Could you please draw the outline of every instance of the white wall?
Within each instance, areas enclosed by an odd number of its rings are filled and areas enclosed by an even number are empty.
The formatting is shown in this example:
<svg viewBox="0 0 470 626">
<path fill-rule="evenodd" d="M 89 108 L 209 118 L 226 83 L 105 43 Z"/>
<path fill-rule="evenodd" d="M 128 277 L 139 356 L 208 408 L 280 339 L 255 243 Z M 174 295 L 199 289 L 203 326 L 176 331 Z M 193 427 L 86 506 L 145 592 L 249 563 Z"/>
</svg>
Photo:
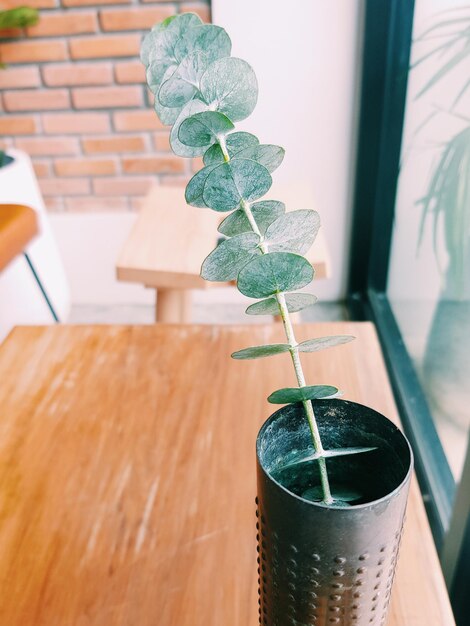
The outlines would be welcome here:
<svg viewBox="0 0 470 626">
<path fill-rule="evenodd" d="M 362 2 L 358 0 L 285 0 L 212 0 L 213 21 L 227 29 L 233 43 L 232 55 L 248 60 L 256 72 L 260 87 L 258 104 L 253 114 L 239 126 L 257 135 L 262 142 L 279 144 L 287 150 L 283 165 L 274 173 L 274 181 L 292 184 L 293 194 L 298 186 L 306 190 L 302 204 L 319 210 L 331 259 L 331 280 L 318 282 L 313 289 L 323 300 L 334 300 L 344 295 L 349 251 L 351 187 L 355 159 L 356 101 L 362 25 Z M 289 197 L 278 197 L 289 204 Z"/>
</svg>

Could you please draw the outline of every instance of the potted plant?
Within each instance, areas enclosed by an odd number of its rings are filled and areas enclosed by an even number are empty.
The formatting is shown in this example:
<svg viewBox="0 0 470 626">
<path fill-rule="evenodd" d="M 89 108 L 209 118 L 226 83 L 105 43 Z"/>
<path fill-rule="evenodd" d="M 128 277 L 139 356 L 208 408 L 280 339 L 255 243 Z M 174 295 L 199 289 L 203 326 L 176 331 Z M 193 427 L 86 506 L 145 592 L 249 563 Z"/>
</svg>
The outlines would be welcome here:
<svg viewBox="0 0 470 626">
<path fill-rule="evenodd" d="M 329 336 L 297 342 L 290 315 L 314 304 L 315 296 L 299 291 L 313 280 L 314 270 L 302 255 L 311 247 L 320 226 L 319 214 L 309 209 L 286 213 L 283 202 L 264 198 L 272 184 L 271 174 L 281 163 L 285 152 L 278 146 L 262 143 L 251 133 L 235 131 L 234 123 L 248 117 L 257 103 L 258 83 L 252 68 L 243 60 L 231 57 L 231 41 L 222 27 L 203 25 L 196 15 L 189 13 L 172 17 L 156 25 L 143 41 L 141 57 L 146 68 L 148 84 L 155 95 L 155 109 L 163 123 L 172 125 L 170 140 L 174 153 L 186 157 L 203 156 L 204 167 L 189 181 L 185 193 L 188 204 L 228 214 L 218 228 L 224 238 L 202 264 L 201 276 L 212 281 L 236 280 L 241 293 L 257 300 L 246 309 L 249 315 L 280 315 L 286 334 L 286 343 L 248 347 L 233 353 L 235 359 L 254 359 L 288 352 L 292 360 L 299 387 L 275 390 L 267 400 L 274 404 L 286 404 L 267 420 L 257 437 L 258 486 L 259 622 L 270 626 L 343 624 L 359 626 L 384 623 L 403 524 L 413 456 L 405 438 L 391 422 L 368 407 L 337 399 L 339 389 L 330 385 L 307 385 L 300 360 L 303 355 L 351 341 L 353 336 Z"/>
</svg>

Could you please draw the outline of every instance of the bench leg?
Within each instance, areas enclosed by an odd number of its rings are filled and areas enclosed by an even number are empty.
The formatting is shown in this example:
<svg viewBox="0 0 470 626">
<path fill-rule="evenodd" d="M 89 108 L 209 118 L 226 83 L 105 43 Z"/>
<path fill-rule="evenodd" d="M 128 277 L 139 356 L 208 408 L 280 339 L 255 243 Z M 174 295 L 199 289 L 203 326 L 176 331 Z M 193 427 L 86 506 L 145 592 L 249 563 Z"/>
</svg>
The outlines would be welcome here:
<svg viewBox="0 0 470 626">
<path fill-rule="evenodd" d="M 191 290 L 165 289 L 157 289 L 156 321 L 160 323 L 189 323 L 191 320 Z"/>
</svg>

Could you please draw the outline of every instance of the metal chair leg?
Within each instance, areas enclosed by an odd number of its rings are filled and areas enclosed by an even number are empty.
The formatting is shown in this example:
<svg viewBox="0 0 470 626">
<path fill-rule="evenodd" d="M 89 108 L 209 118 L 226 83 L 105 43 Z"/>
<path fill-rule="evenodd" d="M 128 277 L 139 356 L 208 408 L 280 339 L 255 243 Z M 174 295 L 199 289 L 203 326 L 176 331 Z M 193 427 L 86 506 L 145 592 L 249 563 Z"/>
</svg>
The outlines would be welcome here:
<svg viewBox="0 0 470 626">
<path fill-rule="evenodd" d="M 31 270 L 34 278 L 43 296 L 50 311 L 55 322 L 59 323 L 60 321 L 56 312 L 52 304 L 42 283 L 32 263 L 27 253 L 23 253 L 27 263 Z"/>
</svg>

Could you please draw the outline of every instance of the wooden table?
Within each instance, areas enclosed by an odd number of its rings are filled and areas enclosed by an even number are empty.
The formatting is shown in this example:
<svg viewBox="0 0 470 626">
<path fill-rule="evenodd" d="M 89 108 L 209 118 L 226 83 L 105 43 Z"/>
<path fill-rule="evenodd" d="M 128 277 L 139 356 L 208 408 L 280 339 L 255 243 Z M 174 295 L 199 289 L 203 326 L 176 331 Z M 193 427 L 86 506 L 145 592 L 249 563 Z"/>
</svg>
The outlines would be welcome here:
<svg viewBox="0 0 470 626">
<path fill-rule="evenodd" d="M 116 269 L 118 281 L 138 283 L 157 291 L 156 312 L 156 320 L 160 322 L 191 322 L 191 291 L 195 289 L 205 289 L 228 285 L 226 283 L 210 283 L 200 278 L 200 268 L 205 257 L 215 248 L 219 235 L 217 228 L 220 222 L 226 215 L 211 210 L 192 207 L 185 203 L 183 189 L 161 186 L 154 186 L 147 196 L 134 226 L 118 258 Z M 316 278 L 323 278 L 327 276 L 328 257 L 322 230 L 307 257 L 316 269 Z"/>
<path fill-rule="evenodd" d="M 6 626 L 254 626 L 258 625 L 255 536 L 255 439 L 258 428 L 272 410 L 264 398 L 274 389 L 294 382 L 289 359 L 284 355 L 259 361 L 235 362 L 228 357 L 233 350 L 262 342 L 280 342 L 283 332 L 278 323 L 260 327 L 231 327 L 189 326 L 16 328 L 0 349 L 0 624 Z M 407 524 L 388 626 L 450 626 L 454 624 L 417 483 L 412 485 Z M 397 420 L 397 415 L 374 329 L 369 323 L 331 323 L 298 327 L 299 340 L 330 333 L 356 334 L 357 342 L 304 358 L 309 381 L 339 385 L 347 398 L 365 403 Z"/>
</svg>

